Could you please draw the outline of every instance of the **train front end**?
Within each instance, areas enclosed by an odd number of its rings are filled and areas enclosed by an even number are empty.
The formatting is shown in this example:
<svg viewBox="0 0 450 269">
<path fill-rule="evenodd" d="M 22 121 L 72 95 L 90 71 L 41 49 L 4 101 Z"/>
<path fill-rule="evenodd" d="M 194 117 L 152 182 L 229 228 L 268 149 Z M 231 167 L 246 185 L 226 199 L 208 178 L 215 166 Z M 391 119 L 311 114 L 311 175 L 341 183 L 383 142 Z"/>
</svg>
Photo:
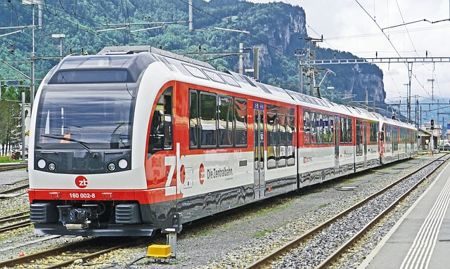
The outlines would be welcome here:
<svg viewBox="0 0 450 269">
<path fill-rule="evenodd" d="M 137 145 L 146 141 L 136 141 L 142 136 L 136 135 L 134 125 L 136 101 L 142 75 L 151 62 L 151 57 L 140 54 L 134 55 L 114 55 L 68 56 L 46 76 L 37 93 L 33 111 L 30 139 L 29 172 L 30 188 L 29 192 L 31 219 L 38 233 L 53 234 L 111 236 L 151 235 L 153 231 L 151 225 L 144 225 L 137 196 L 147 189 L 142 156 L 136 156 L 134 152 Z"/>
</svg>

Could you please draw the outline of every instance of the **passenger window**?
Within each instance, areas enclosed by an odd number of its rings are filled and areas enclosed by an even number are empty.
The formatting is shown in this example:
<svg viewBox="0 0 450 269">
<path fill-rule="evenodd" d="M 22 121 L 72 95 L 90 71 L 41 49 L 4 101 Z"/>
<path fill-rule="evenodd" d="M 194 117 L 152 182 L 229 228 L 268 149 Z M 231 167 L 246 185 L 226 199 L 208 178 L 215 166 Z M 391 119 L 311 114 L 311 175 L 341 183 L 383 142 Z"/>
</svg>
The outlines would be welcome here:
<svg viewBox="0 0 450 269">
<path fill-rule="evenodd" d="M 231 97 L 223 96 L 219 96 L 218 113 L 219 140 L 219 146 L 232 146 L 233 140 L 232 141 L 233 125 L 233 117 L 234 119 L 232 105 L 233 105 Z"/>
<path fill-rule="evenodd" d="M 289 115 L 287 118 L 287 130 L 286 128 L 287 136 L 287 165 L 290 166 L 295 165 L 295 153 L 296 149 L 294 145 L 294 135 L 296 131 L 295 128 L 295 124 L 294 109 L 289 110 Z"/>
<path fill-rule="evenodd" d="M 277 114 L 267 112 L 267 131 L 268 139 L 267 160 L 267 168 L 270 169 L 276 168 L 276 156 L 278 140 L 277 123 Z M 270 109 L 268 105 L 268 110 Z"/>
<path fill-rule="evenodd" d="M 317 129 L 316 116 L 317 114 L 313 112 L 310 113 L 311 129 L 311 144 L 317 144 Z"/>
<path fill-rule="evenodd" d="M 197 91 L 193 90 L 190 90 L 189 109 L 190 112 L 189 117 L 189 127 L 190 147 L 194 148 L 198 147 L 199 143 L 198 139 L 199 135 L 199 128 L 198 119 L 199 113 L 198 99 L 198 95 Z"/>
<path fill-rule="evenodd" d="M 287 141 L 286 132 L 286 118 L 284 114 L 279 114 L 277 118 L 278 120 L 278 146 L 277 163 L 277 167 L 282 167 L 286 166 Z"/>
<path fill-rule="evenodd" d="M 348 118 L 350 119 L 347 119 L 348 123 L 347 124 L 348 128 L 347 137 L 348 138 L 347 142 L 350 143 L 352 142 L 352 119 Z"/>
<path fill-rule="evenodd" d="M 234 104 L 235 127 L 235 135 L 234 137 L 236 146 L 247 146 L 247 101 L 243 99 L 240 99 L 236 98 Z"/>
<path fill-rule="evenodd" d="M 323 144 L 324 142 L 324 123 L 322 114 L 318 113 L 317 116 L 317 121 L 316 119 L 317 125 L 317 129 L 318 137 L 317 142 L 318 140 L 318 144 Z"/>
<path fill-rule="evenodd" d="M 311 137 L 310 139 L 311 134 L 310 121 L 310 117 L 309 112 L 305 111 L 304 114 L 304 123 L 303 121 L 304 129 L 304 144 L 310 144 L 311 142 Z"/>
<path fill-rule="evenodd" d="M 363 136 L 364 122 L 357 120 L 356 123 L 356 155 L 358 156 L 362 156 L 363 154 Z"/>
<path fill-rule="evenodd" d="M 152 117 L 150 136 L 149 143 L 149 153 L 153 153 L 162 150 L 167 150 L 172 149 L 172 91 L 173 91 L 172 87 L 168 87 L 164 92 L 159 98 Z"/>
<path fill-rule="evenodd" d="M 200 126 L 201 148 L 209 148 L 217 146 L 217 125 L 216 118 L 217 120 L 216 98 L 216 94 L 202 93 L 200 95 Z"/>
</svg>

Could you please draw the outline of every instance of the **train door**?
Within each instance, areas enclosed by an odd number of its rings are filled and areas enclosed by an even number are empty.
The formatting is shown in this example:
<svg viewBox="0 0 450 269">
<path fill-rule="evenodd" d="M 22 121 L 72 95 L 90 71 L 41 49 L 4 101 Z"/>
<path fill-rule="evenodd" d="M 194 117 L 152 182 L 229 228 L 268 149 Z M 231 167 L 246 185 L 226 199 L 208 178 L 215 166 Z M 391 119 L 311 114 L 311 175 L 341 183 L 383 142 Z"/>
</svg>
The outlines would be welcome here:
<svg viewBox="0 0 450 269">
<path fill-rule="evenodd" d="M 334 135 L 335 153 L 335 170 L 336 172 L 339 171 L 339 150 L 340 132 L 340 126 L 339 117 L 336 116 L 334 119 Z"/>
<path fill-rule="evenodd" d="M 265 187 L 265 178 L 264 155 L 264 142 L 265 138 L 264 133 L 264 104 L 255 102 L 254 105 L 254 187 L 255 199 L 260 199 L 264 197 Z"/>
</svg>

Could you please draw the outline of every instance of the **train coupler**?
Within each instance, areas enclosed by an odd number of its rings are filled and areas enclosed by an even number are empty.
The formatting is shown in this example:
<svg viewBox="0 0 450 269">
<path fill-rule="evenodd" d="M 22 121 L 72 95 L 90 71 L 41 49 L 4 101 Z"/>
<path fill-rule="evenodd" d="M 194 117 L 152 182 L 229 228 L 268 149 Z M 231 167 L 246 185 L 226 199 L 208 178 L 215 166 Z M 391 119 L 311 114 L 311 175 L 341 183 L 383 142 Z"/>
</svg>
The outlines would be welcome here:
<svg viewBox="0 0 450 269">
<path fill-rule="evenodd" d="M 98 218 L 98 204 L 83 204 L 82 207 L 74 207 L 71 205 L 59 205 L 57 206 L 59 213 L 59 221 L 69 230 L 85 229 L 89 228 L 92 224 L 97 222 Z"/>
</svg>

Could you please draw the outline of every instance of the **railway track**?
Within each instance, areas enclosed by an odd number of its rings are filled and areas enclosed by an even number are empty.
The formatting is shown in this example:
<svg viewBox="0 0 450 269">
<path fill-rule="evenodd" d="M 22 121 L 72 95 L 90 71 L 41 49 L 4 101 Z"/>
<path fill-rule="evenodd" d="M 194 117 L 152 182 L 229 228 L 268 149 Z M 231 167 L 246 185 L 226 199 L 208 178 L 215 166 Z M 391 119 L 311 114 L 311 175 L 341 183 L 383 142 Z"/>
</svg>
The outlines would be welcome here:
<svg viewBox="0 0 450 269">
<path fill-rule="evenodd" d="M 120 248 L 127 247 L 131 243 L 123 243 L 123 239 L 113 238 L 93 238 L 67 244 L 21 257 L 0 262 L 0 268 L 9 267 L 34 268 L 44 268 L 48 269 L 53 268 L 59 268 L 70 265 L 75 262 L 84 261 L 98 257 L 104 254 Z M 133 242 L 134 245 L 137 242 Z"/>
<path fill-rule="evenodd" d="M 29 219 L 29 213 L 27 212 L 23 212 L 0 218 L 0 233 L 13 230 L 16 229 L 29 226 L 31 223 Z"/>
<path fill-rule="evenodd" d="M 26 163 L 18 163 L 16 164 L 10 164 L 0 165 L 0 172 L 11 170 L 19 169 L 28 167 Z"/>
<path fill-rule="evenodd" d="M 247 268 L 268 268 L 272 267 L 279 268 L 325 268 L 331 265 L 348 249 L 384 216 L 390 212 L 418 186 L 449 159 L 448 153 L 400 179 L 376 193 L 368 197 L 310 230 L 248 266 Z"/>
<path fill-rule="evenodd" d="M 23 184 L 0 192 L 0 199 L 4 199 L 13 198 L 24 194 L 23 192 L 19 193 L 14 193 L 21 190 L 25 190 L 29 188 L 29 184 L 27 183 L 25 184 Z"/>
</svg>

